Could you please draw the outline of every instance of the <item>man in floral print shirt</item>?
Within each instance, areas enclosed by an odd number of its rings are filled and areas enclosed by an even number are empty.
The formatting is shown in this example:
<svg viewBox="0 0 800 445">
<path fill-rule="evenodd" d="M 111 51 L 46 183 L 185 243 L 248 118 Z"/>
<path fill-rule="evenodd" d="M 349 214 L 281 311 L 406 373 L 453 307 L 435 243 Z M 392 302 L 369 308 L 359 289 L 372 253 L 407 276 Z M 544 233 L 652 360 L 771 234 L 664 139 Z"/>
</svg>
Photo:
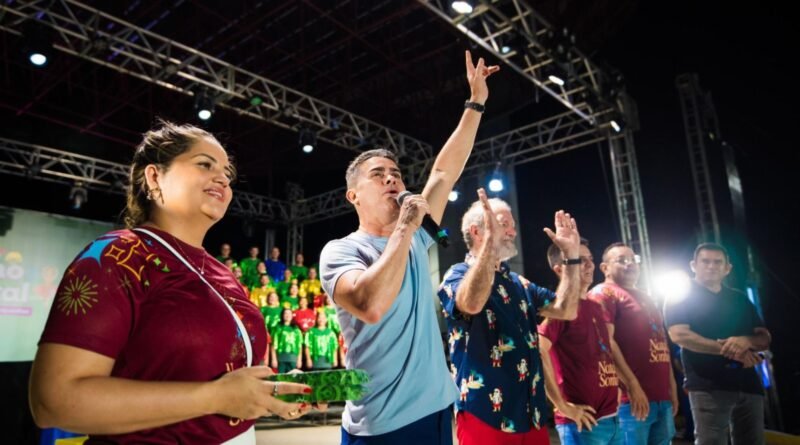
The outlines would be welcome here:
<svg viewBox="0 0 800 445">
<path fill-rule="evenodd" d="M 577 267 L 568 266 L 556 293 L 531 283 L 510 271 L 506 261 L 516 255 L 515 240 L 516 236 L 515 223 L 508 204 L 498 199 L 489 200 L 481 188 L 478 192 L 480 200 L 474 203 L 462 218 L 462 232 L 469 251 L 465 262 L 454 265 L 447 273 L 438 293 L 443 305 L 448 326 L 450 351 L 461 396 L 456 404 L 457 414 L 457 434 L 460 445 L 505 443 L 548 444 L 549 440 L 545 425 L 549 409 L 546 402 L 536 328 L 537 315 L 560 319 L 573 319 L 576 315 L 580 279 Z M 555 216 L 555 232 L 545 228 L 546 233 L 564 252 L 566 258 L 578 260 L 580 239 L 574 220 L 561 210 Z"/>
</svg>

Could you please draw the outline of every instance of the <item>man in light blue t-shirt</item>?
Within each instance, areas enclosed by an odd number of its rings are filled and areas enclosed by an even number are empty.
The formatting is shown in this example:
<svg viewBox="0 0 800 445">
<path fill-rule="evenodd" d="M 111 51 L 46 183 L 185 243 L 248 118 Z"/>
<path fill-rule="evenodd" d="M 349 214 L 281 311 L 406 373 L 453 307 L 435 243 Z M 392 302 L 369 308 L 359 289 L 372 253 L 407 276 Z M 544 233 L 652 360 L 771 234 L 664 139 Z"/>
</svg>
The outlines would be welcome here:
<svg viewBox="0 0 800 445">
<path fill-rule="evenodd" d="M 437 223 L 441 220 L 449 194 L 460 175 L 472 149 L 484 104 L 488 96 L 486 78 L 500 68 L 486 67 L 482 58 L 475 67 L 468 51 L 466 55 L 467 76 L 471 93 L 458 126 L 438 154 L 422 194 L 408 196 L 399 207 L 396 198 L 405 188 L 395 154 L 383 149 L 366 151 L 352 161 L 346 172 L 347 200 L 354 206 L 359 218 L 359 229 L 344 238 L 329 242 L 321 252 L 320 265 L 323 289 L 333 299 L 347 348 L 345 367 L 366 370 L 370 377 L 369 392 L 363 399 L 347 402 L 342 421 L 342 444 L 452 444 L 451 406 L 459 395 L 447 369 L 434 306 L 434 292 L 430 278 L 427 251 L 434 240 L 419 227 L 426 213 Z"/>
</svg>

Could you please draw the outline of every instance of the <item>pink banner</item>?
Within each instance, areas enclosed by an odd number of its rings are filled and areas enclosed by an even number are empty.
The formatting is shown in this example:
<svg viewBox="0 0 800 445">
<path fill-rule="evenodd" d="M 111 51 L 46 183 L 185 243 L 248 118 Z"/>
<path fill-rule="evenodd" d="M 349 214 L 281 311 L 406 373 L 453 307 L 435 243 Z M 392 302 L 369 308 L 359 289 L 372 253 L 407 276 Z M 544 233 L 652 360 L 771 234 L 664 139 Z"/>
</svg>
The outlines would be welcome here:
<svg viewBox="0 0 800 445">
<path fill-rule="evenodd" d="M 0 306 L 0 316 L 6 315 L 11 316 L 30 316 L 32 313 L 32 307 Z"/>
</svg>

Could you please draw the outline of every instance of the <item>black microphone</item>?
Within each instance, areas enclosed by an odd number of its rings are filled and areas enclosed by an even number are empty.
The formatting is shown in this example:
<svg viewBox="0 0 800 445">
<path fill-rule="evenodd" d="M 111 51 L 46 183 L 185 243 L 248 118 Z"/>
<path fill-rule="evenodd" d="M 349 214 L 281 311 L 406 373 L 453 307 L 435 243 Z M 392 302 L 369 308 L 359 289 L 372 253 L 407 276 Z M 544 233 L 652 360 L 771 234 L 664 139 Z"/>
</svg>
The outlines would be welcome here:
<svg viewBox="0 0 800 445">
<path fill-rule="evenodd" d="M 440 228 L 438 224 L 433 220 L 429 214 L 426 214 L 423 218 L 421 226 L 439 245 L 445 248 L 449 246 L 448 230 Z M 402 205 L 403 201 L 414 193 L 407 190 L 398 194 L 396 198 L 398 205 Z"/>
</svg>

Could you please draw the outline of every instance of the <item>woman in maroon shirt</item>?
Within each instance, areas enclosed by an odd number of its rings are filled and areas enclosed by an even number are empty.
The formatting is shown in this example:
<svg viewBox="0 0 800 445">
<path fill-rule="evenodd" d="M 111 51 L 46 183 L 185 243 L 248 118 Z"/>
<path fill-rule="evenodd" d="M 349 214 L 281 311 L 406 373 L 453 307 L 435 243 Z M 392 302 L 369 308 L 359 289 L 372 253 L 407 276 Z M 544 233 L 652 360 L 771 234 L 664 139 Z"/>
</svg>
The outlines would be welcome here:
<svg viewBox="0 0 800 445">
<path fill-rule="evenodd" d="M 90 434 L 90 443 L 255 443 L 254 419 L 272 413 L 288 419 L 296 419 L 310 410 L 310 406 L 281 402 L 274 395 L 312 391 L 308 386 L 264 381 L 273 371 L 253 361 L 265 356 L 266 332 L 260 311 L 252 305 L 231 272 L 202 249 L 203 239 L 210 227 L 223 217 L 232 198 L 230 186 L 234 173 L 225 150 L 211 134 L 197 127 L 162 122 L 157 129 L 147 132 L 135 152 L 130 171 L 125 221 L 128 229 L 109 232 L 91 243 L 70 265 L 62 279 L 34 360 L 30 389 L 31 409 L 38 425 Z"/>
</svg>

